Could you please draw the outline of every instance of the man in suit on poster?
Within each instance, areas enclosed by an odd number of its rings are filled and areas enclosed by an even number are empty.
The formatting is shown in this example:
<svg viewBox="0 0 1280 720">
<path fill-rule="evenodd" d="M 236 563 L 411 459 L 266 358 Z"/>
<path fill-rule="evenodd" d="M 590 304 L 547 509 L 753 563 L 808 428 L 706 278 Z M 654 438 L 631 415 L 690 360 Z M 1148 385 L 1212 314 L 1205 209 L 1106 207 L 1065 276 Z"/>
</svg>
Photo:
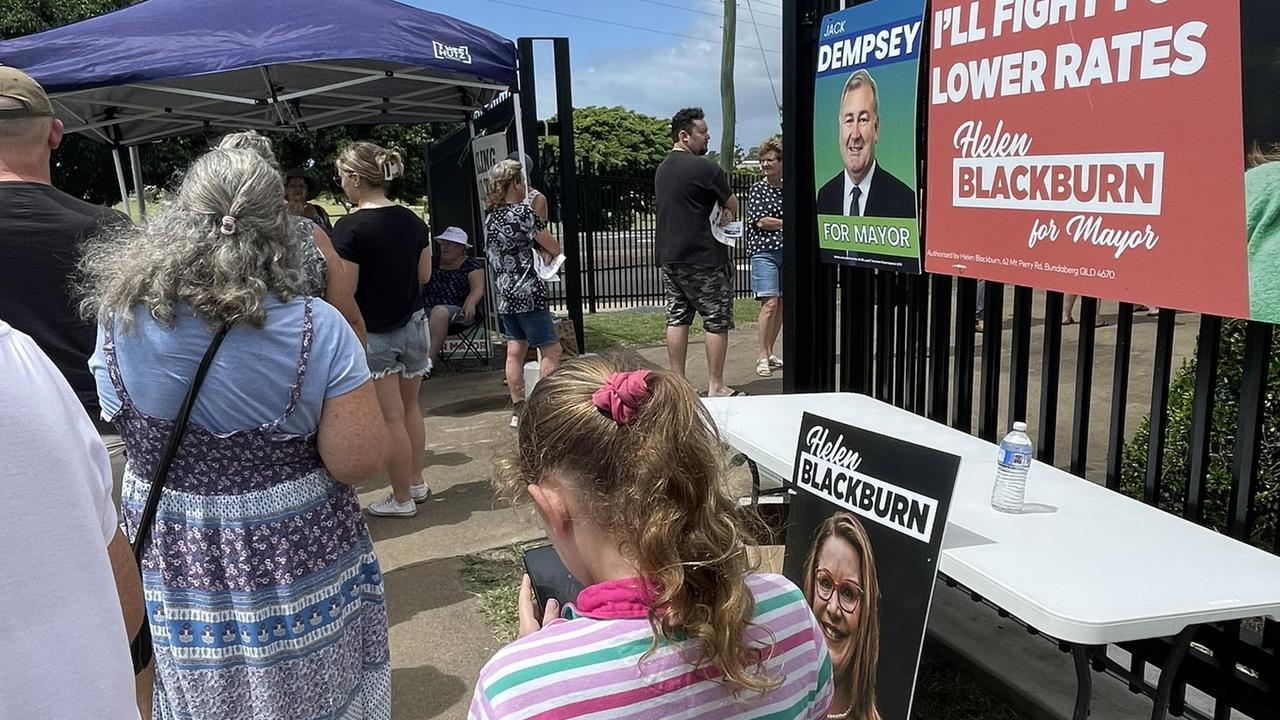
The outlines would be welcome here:
<svg viewBox="0 0 1280 720">
<path fill-rule="evenodd" d="M 878 165 L 875 154 L 879 131 L 879 102 L 877 84 L 867 71 L 860 69 L 851 74 L 843 89 L 838 117 L 840 149 L 844 170 L 824 184 L 817 194 L 817 210 L 819 214 L 897 218 L 916 218 L 916 196 L 909 186 Z"/>
</svg>

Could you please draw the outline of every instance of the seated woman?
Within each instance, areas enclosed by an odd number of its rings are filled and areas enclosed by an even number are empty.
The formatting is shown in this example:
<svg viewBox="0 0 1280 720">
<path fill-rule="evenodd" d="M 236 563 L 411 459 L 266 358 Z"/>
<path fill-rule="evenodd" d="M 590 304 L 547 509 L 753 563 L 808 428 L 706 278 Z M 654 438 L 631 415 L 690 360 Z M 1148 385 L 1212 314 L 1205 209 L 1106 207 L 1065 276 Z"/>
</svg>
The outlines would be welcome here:
<svg viewBox="0 0 1280 720">
<path fill-rule="evenodd" d="M 563 612 L 553 600 L 540 619 L 527 575 L 519 593 L 520 638 L 498 652 L 481 671 L 470 709 L 471 720 L 590 716 L 616 718 L 824 718 L 832 698 L 831 666 L 821 630 L 798 588 L 780 575 L 753 573 L 735 503 L 724 493 L 722 449 L 712 421 L 686 380 L 668 371 L 622 371 L 614 362 L 596 357 L 574 360 L 536 384 L 518 427 L 518 446 L 496 466 L 499 489 L 508 499 L 531 499 L 560 558 L 575 578 L 587 586 Z"/>
<path fill-rule="evenodd" d="M 870 540 L 859 520 L 851 512 L 833 514 L 819 526 L 805 564 L 803 585 L 805 596 L 823 629 L 833 666 L 834 697 L 828 718 L 842 718 L 848 720 L 880 720 L 876 699 L 877 670 L 879 650 L 879 589 L 875 560 Z"/>
<path fill-rule="evenodd" d="M 439 265 L 433 270 L 430 280 L 423 290 L 423 306 L 428 312 L 430 335 L 430 356 L 433 363 L 437 361 L 447 335 L 450 324 L 456 323 L 469 326 L 476 321 L 478 304 L 485 294 L 485 278 L 483 266 L 467 253 L 470 246 L 466 232 L 456 227 L 448 227 L 435 238 L 439 243 L 440 253 Z"/>
<path fill-rule="evenodd" d="M 378 562 L 352 486 L 379 475 L 389 442 L 363 348 L 342 314 L 324 301 L 304 295 L 298 244 L 286 208 L 280 175 L 254 151 L 218 149 L 194 161 L 176 197 L 142 226 L 123 229 L 87 247 L 82 263 L 88 293 L 83 305 L 101 324 L 91 363 L 104 417 L 117 425 L 128 452 L 121 495 L 126 532 L 133 539 L 179 409 L 217 329 L 230 327 L 208 368 L 166 479 L 142 561 L 142 582 L 155 652 L 155 717 L 206 720 L 343 717 L 387 720 L 390 682 L 387 617 Z"/>
</svg>

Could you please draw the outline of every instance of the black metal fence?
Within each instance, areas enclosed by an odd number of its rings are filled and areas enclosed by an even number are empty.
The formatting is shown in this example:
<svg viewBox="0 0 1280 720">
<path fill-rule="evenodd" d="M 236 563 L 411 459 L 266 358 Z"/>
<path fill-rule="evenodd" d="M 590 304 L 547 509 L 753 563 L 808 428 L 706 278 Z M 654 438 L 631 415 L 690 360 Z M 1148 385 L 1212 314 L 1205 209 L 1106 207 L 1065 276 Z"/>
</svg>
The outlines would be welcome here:
<svg viewBox="0 0 1280 720">
<path fill-rule="evenodd" d="M 1160 311 L 1154 325 L 1135 332 L 1134 306 L 1119 303 L 1112 329 L 1094 329 L 1098 302 L 1082 298 L 1077 327 L 1065 335 L 1059 320 L 1065 298 L 1059 293 L 987 284 L 983 333 L 975 331 L 977 282 L 942 276 L 908 276 L 825 265 L 820 262 L 815 226 L 791 222 L 784 251 L 786 387 L 787 392 L 860 391 L 995 442 L 1009 418 L 1031 418 L 1039 459 L 1280 555 L 1277 441 L 1280 371 L 1273 380 L 1272 326 Z M 1182 702 L 1188 683 L 1215 698 L 1214 720 L 1230 718 L 1233 709 L 1257 719 L 1280 717 L 1280 625 L 1260 618 L 1203 627 L 1177 674 L 1171 711 L 1196 714 Z M 811 216 L 816 189 L 812 174 L 814 105 L 819 20 L 823 15 L 866 0 L 797 0 L 783 19 L 783 126 L 788 127 L 784 211 L 788 217 Z M 1126 667 L 1094 654 L 1094 665 L 1126 678 L 1134 692 L 1154 692 L 1144 677 L 1149 665 L 1160 666 L 1170 652 L 1168 639 L 1124 644 L 1133 659 Z M 1174 346 L 1189 346 L 1188 365 L 1180 369 Z M 1195 582 L 1194 568 L 1188 568 L 1186 582 Z"/>
<path fill-rule="evenodd" d="M 656 219 L 654 203 L 654 175 L 652 171 L 636 173 L 598 172 L 584 165 L 578 174 L 581 242 L 580 260 L 585 312 L 643 306 L 663 306 L 664 300 L 661 275 L 655 264 Z M 734 267 L 734 289 L 739 298 L 751 295 L 749 260 L 743 240 L 731 251 L 731 261 Z M 730 185 L 744 207 L 749 200 L 751 184 L 760 177 L 747 173 L 734 173 Z M 563 303 L 563 288 L 552 288 L 553 303 Z"/>
<path fill-rule="evenodd" d="M 1135 342 L 1135 307 L 1127 303 L 1107 304 L 1109 327 L 1095 328 L 1099 302 L 1081 298 L 1075 338 L 1063 334 L 1063 294 L 987 282 L 982 332 L 977 332 L 977 282 L 943 276 L 910 276 L 869 270 L 822 268 L 837 277 L 824 318 L 832 389 L 863 393 L 995 442 L 1014 419 L 1029 419 L 1034 431 L 1038 459 L 1280 555 L 1280 508 L 1277 504 L 1273 445 L 1279 432 L 1263 409 L 1275 410 L 1278 402 L 1269 395 L 1273 326 L 1159 310 L 1158 320 L 1142 317 L 1141 342 Z M 1216 699 L 1214 718 L 1227 718 L 1232 708 L 1255 718 L 1280 718 L 1280 624 L 1259 617 L 1255 621 L 1221 623 L 1200 629 L 1178 675 L 1171 712 L 1195 714 L 1182 703 L 1187 683 Z M 1167 639 L 1122 644 L 1133 660 L 1125 667 L 1097 652 L 1094 663 L 1127 680 L 1134 692 L 1154 692 L 1144 680 L 1147 663 L 1159 668 L 1171 647 Z M 1180 369 L 1174 347 L 1191 348 Z M 1103 353 L 1114 356 L 1107 367 L 1095 361 Z M 804 345 L 823 354 L 825 341 Z M 1195 582 L 1194 568 L 1188 568 L 1187 582 Z M 1143 412 L 1135 417 L 1135 397 Z M 1167 454 L 1176 443 L 1178 458 Z"/>
</svg>

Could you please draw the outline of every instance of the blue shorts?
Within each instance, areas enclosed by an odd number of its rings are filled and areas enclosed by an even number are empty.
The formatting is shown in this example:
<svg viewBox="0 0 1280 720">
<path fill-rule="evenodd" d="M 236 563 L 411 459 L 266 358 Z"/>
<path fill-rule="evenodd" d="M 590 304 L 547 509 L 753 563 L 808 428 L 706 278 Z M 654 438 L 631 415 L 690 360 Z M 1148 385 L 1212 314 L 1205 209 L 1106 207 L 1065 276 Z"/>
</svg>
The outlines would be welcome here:
<svg viewBox="0 0 1280 720">
<path fill-rule="evenodd" d="M 502 315 L 502 319 L 504 331 L 508 338 L 522 342 L 527 342 L 532 348 L 541 348 L 556 344 L 559 340 L 550 310 L 545 309 L 528 312 Z"/>
<path fill-rule="evenodd" d="M 433 312 L 437 306 L 445 308 L 448 314 L 448 320 L 449 324 L 456 324 L 468 327 L 475 324 L 475 320 L 467 321 L 462 318 L 462 307 L 458 305 L 446 304 L 433 306 L 428 313 Z"/>
<path fill-rule="evenodd" d="M 757 252 L 750 257 L 751 285 L 754 295 L 758 299 L 782 296 L 781 277 L 781 271 L 783 256 L 783 249 L 778 249 Z"/>
<path fill-rule="evenodd" d="M 417 310 L 403 327 L 383 333 L 368 333 L 367 361 L 373 378 L 378 379 L 397 373 L 409 378 L 425 375 L 432 368 L 429 356 L 430 343 L 427 316 L 425 310 Z"/>
</svg>

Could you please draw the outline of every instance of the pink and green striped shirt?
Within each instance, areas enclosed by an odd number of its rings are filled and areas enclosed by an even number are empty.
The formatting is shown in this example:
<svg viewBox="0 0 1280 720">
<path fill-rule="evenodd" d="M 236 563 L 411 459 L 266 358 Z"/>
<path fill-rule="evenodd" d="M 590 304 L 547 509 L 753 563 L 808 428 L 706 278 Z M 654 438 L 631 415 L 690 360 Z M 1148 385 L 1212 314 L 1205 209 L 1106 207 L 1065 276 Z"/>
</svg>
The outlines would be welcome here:
<svg viewBox="0 0 1280 720">
<path fill-rule="evenodd" d="M 773 644 L 764 666 L 771 677 L 783 677 L 783 684 L 767 694 L 740 691 L 735 698 L 735 687 L 720 680 L 718 670 L 709 666 L 695 668 L 686 655 L 695 645 L 663 644 L 641 665 L 641 658 L 650 648 L 653 636 L 641 602 L 610 602 L 608 607 L 591 607 L 586 598 L 598 585 L 583 591 L 578 608 L 566 607 L 567 619 L 560 619 L 502 649 L 485 665 L 478 680 L 468 716 L 470 720 L 719 720 L 723 719 L 762 720 L 824 719 L 832 700 L 831 666 L 822 632 L 797 586 L 778 574 L 754 574 L 746 581 L 757 602 L 755 621 L 748 635 L 760 645 Z"/>
</svg>

